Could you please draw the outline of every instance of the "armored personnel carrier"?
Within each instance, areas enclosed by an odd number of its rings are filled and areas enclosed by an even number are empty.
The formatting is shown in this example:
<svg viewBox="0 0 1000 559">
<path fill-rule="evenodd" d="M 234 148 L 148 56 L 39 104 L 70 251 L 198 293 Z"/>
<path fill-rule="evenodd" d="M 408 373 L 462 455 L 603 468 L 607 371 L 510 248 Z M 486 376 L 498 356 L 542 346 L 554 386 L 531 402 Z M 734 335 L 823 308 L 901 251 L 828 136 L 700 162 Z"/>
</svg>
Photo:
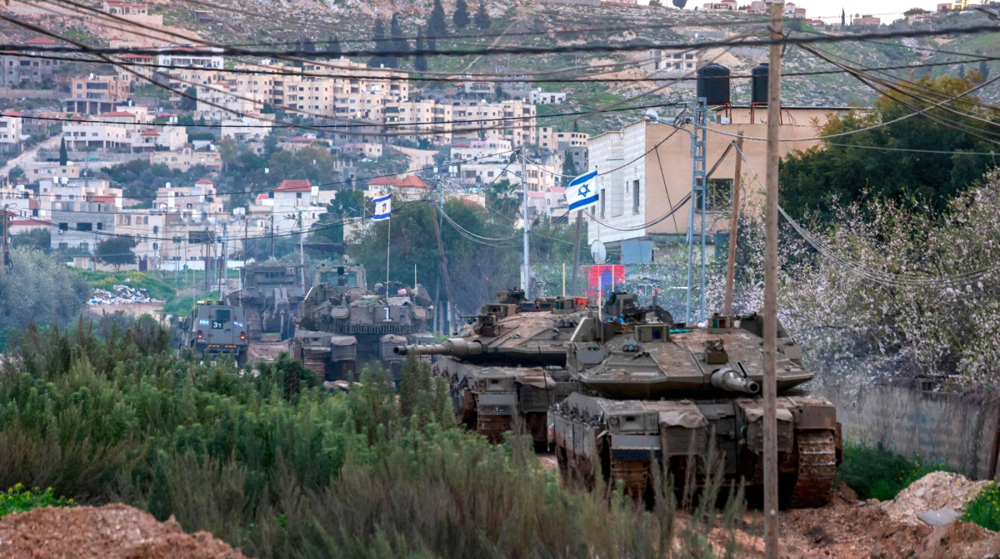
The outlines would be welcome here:
<svg viewBox="0 0 1000 559">
<path fill-rule="evenodd" d="M 243 309 L 237 306 L 207 303 L 197 305 L 193 311 L 179 323 L 181 341 L 179 346 L 179 350 L 189 349 L 199 353 L 213 355 L 232 355 L 239 366 L 246 364 L 249 332 L 245 322 Z"/>
<path fill-rule="evenodd" d="M 366 290 L 364 269 L 360 267 L 342 266 L 325 266 L 317 269 L 315 282 L 298 309 L 295 320 L 296 332 L 291 344 L 292 354 L 321 377 L 330 380 L 356 380 L 365 364 L 381 361 L 399 378 L 403 359 L 391 351 L 397 344 L 429 341 L 434 338 L 427 330 L 429 298 L 421 287 L 404 289 L 397 282 L 381 287 L 381 294 L 371 294 Z"/>
<path fill-rule="evenodd" d="M 552 407 L 548 421 L 553 425 L 556 455 L 562 477 L 593 485 L 595 475 L 602 475 L 610 485 L 622 481 L 633 497 L 648 497 L 652 461 L 657 461 L 680 482 L 691 479 L 703 484 L 712 467 L 721 467 L 726 480 L 754 487 L 763 484 L 763 400 L 760 394 L 763 368 L 761 315 L 747 314 L 734 321 L 729 317 L 712 317 L 707 328 L 691 328 L 656 321 L 632 324 L 585 318 L 569 346 L 567 366 L 581 389 Z M 814 376 L 802 367 L 802 349 L 779 327 L 777 375 L 780 496 L 786 505 L 796 507 L 820 507 L 830 500 L 842 442 L 834 405 L 822 397 L 793 390 Z M 709 457 L 716 457 L 716 464 L 708 464 Z"/>
<path fill-rule="evenodd" d="M 569 395 L 577 386 L 565 368 L 567 346 L 582 317 L 587 314 L 586 299 L 543 298 L 532 301 L 525 300 L 523 290 L 499 292 L 497 302 L 483 306 L 480 313 L 454 337 L 439 344 L 400 346 L 394 350 L 399 355 L 441 355 L 432 366 L 433 373 L 447 380 L 457 417 L 470 429 L 484 435 L 492 442 L 500 442 L 503 434 L 520 422 L 539 446 L 547 444 L 546 414 L 549 408 Z"/>
<path fill-rule="evenodd" d="M 241 269 L 241 289 L 227 295 L 227 304 L 243 307 L 250 340 L 257 341 L 267 338 L 277 338 L 284 341 L 294 334 L 293 319 L 297 308 L 305 296 L 306 290 L 301 280 L 302 267 L 279 264 L 252 264 Z"/>
</svg>

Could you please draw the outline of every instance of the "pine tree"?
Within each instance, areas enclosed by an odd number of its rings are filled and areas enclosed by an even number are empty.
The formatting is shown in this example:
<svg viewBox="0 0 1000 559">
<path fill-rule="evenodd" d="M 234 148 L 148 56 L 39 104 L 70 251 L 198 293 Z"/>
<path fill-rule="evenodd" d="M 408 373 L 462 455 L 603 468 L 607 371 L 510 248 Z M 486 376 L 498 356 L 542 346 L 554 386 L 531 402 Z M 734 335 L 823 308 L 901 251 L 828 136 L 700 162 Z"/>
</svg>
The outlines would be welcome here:
<svg viewBox="0 0 1000 559">
<path fill-rule="evenodd" d="M 842 8 L 842 27 L 846 27 L 846 12 L 844 8 Z"/>
<path fill-rule="evenodd" d="M 426 46 L 427 50 L 432 51 L 436 51 L 436 36 L 433 31 L 429 22 L 427 28 L 425 32 Z"/>
<path fill-rule="evenodd" d="M 330 35 L 327 41 L 326 47 L 325 51 L 332 56 L 337 57 L 341 56 L 342 49 L 338 38 L 334 35 Z"/>
<path fill-rule="evenodd" d="M 981 75 L 981 79 L 984 83 L 988 79 L 990 72 L 989 66 L 985 60 L 980 62 L 979 70 L 978 70 Z"/>
<path fill-rule="evenodd" d="M 579 131 L 579 127 L 578 120 L 574 120 L 573 123 L 573 131 L 574 133 L 578 133 Z"/>
<path fill-rule="evenodd" d="M 409 56 L 410 50 L 409 44 L 398 21 L 397 14 L 394 13 L 391 20 L 390 35 L 391 33 L 393 49 L 398 53 L 404 53 L 397 55 L 400 58 L 405 58 Z M 393 66 L 398 68 L 398 62 Z"/>
<path fill-rule="evenodd" d="M 453 14 L 453 21 L 457 29 L 463 29 L 471 23 L 471 20 L 466 0 L 457 0 L 455 12 Z"/>
<path fill-rule="evenodd" d="M 488 29 L 491 25 L 491 19 L 486 11 L 484 3 L 480 1 L 479 7 L 474 17 L 474 22 L 476 26 L 481 29 Z"/>
<path fill-rule="evenodd" d="M 431 33 L 427 37 L 441 38 L 445 37 L 447 30 L 446 18 L 444 10 L 440 0 L 435 0 L 428 24 Z"/>
<path fill-rule="evenodd" d="M 59 153 L 59 162 L 60 166 L 66 166 L 68 162 L 68 154 L 66 145 L 65 138 L 62 138 L 61 141 Z"/>
<path fill-rule="evenodd" d="M 568 185 L 578 174 L 573 156 L 571 150 L 566 150 L 564 158 L 564 163 L 562 171 L 563 177 L 563 186 Z"/>
<path fill-rule="evenodd" d="M 414 58 L 414 70 L 422 72 L 427 71 L 428 67 L 426 55 L 422 54 L 416 54 Z M 417 35 L 415 43 L 416 51 L 420 52 L 425 49 L 425 45 L 423 37 L 422 30 L 418 29 Z"/>
<path fill-rule="evenodd" d="M 386 64 L 385 53 L 387 44 L 383 21 L 380 18 L 375 20 L 372 39 L 374 43 L 374 53 L 368 62 L 368 66 L 376 68 Z"/>
</svg>

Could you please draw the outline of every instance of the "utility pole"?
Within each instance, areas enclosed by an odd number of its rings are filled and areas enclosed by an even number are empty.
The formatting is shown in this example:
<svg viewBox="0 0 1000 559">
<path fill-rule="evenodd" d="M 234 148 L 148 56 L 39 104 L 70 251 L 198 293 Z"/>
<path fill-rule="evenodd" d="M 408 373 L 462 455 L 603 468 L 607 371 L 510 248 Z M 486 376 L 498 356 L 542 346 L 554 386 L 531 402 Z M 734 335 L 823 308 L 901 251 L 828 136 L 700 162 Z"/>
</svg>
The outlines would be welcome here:
<svg viewBox="0 0 1000 559">
<path fill-rule="evenodd" d="M 274 217 L 272 212 L 270 219 L 270 257 L 274 259 Z"/>
<path fill-rule="evenodd" d="M 732 310 L 735 273 L 735 266 L 738 232 L 738 222 L 740 211 L 743 135 L 743 130 L 739 130 L 736 142 L 737 149 L 734 178 L 733 183 L 731 221 L 729 229 L 729 240 L 723 316 L 732 316 Z"/>
<path fill-rule="evenodd" d="M 10 204 L 5 204 L 2 209 L 2 228 L 0 228 L 0 254 L 0 278 L 5 278 L 7 274 L 7 264 L 9 260 L 9 231 L 10 223 L 9 212 Z"/>
<path fill-rule="evenodd" d="M 301 283 L 304 287 L 306 283 L 305 280 L 304 248 L 304 238 L 303 215 L 301 211 L 299 213 L 299 224 L 300 238 L 300 269 Z"/>
<path fill-rule="evenodd" d="M 765 271 L 763 339 L 764 351 L 763 393 L 764 401 L 764 454 L 765 528 L 764 539 L 766 559 L 777 559 L 779 554 L 778 475 L 776 404 L 777 284 L 777 272 L 779 160 L 782 44 L 772 43 L 770 47 L 768 93 L 767 152 L 765 234 Z M 782 37 L 783 0 L 775 0 L 770 7 L 770 37 L 772 41 L 780 41 Z"/>
<path fill-rule="evenodd" d="M 454 307 L 454 301 L 452 298 L 452 293 L 450 287 L 450 278 L 448 270 L 448 266 L 441 235 L 441 230 L 437 220 L 432 220 L 435 226 L 435 231 L 439 253 L 439 261 L 441 269 L 441 275 L 444 281 L 445 292 L 448 303 L 448 313 L 446 318 L 448 333 L 450 336 L 453 324 L 452 317 L 452 310 Z"/>
<path fill-rule="evenodd" d="M 526 165 L 526 158 L 523 145 L 520 151 L 521 161 L 521 178 L 523 197 L 523 266 L 525 294 L 526 299 L 531 300 L 531 278 L 530 267 L 529 244 L 529 227 L 528 204 Z"/>
<path fill-rule="evenodd" d="M 578 295 L 577 286 L 577 280 L 580 264 L 580 251 L 581 239 L 582 217 L 582 210 L 578 210 L 576 215 L 575 234 L 575 240 L 574 255 L 572 275 L 572 294 L 574 297 Z"/>
<path fill-rule="evenodd" d="M 223 223 L 223 234 L 221 239 L 222 245 L 222 255 L 221 268 L 218 276 L 219 296 L 221 301 L 225 301 L 223 289 L 224 284 L 223 281 L 223 275 L 228 275 L 228 257 L 227 242 L 228 238 L 227 233 L 227 227 L 225 223 Z"/>
<path fill-rule="evenodd" d="M 693 165 L 692 170 L 692 188 L 689 202 L 690 206 L 690 217 L 688 231 L 688 268 L 685 323 L 690 325 L 692 316 L 691 309 L 691 293 L 693 289 L 693 277 L 695 234 L 695 221 L 697 214 L 697 204 L 700 199 L 701 237 L 701 321 L 705 318 L 705 302 L 704 298 L 705 282 L 705 221 L 707 162 L 707 98 L 700 97 L 695 100 L 691 152 Z"/>
</svg>

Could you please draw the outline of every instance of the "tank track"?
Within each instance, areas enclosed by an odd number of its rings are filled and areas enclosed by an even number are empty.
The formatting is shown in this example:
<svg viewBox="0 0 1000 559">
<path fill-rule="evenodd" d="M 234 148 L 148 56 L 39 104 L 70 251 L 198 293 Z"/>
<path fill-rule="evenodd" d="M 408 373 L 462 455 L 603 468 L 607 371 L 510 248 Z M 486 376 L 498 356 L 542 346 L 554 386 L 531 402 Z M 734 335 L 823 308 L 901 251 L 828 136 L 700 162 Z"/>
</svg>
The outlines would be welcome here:
<svg viewBox="0 0 1000 559">
<path fill-rule="evenodd" d="M 625 493 L 636 498 L 642 498 L 645 493 L 648 482 L 649 467 L 647 463 L 636 461 L 627 461 L 613 460 L 611 465 L 610 488 L 613 490 L 617 485 L 617 481 L 623 481 L 625 485 Z"/>
<path fill-rule="evenodd" d="M 503 442 L 503 433 L 510 430 L 512 425 L 512 418 L 504 415 L 490 415 L 478 413 L 477 418 L 476 432 L 486 437 L 489 442 L 496 444 Z"/>
<path fill-rule="evenodd" d="M 796 436 L 799 457 L 797 478 L 788 503 L 791 508 L 812 508 L 824 506 L 829 502 L 832 495 L 837 464 L 834 432 L 825 431 L 799 431 Z"/>
</svg>

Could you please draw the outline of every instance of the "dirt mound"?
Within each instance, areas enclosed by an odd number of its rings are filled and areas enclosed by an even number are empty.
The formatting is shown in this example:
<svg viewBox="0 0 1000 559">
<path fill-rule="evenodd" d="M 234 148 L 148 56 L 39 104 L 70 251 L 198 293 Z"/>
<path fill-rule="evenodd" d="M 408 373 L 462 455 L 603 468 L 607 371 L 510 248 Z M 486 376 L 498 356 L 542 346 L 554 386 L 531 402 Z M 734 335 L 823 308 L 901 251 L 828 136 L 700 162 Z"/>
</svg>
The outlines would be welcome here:
<svg viewBox="0 0 1000 559">
<path fill-rule="evenodd" d="M 205 532 L 187 535 L 176 521 L 159 522 L 150 514 L 125 505 L 115 504 L 102 507 L 43 508 L 24 513 L 9 515 L 0 520 L 0 557 L 11 559 L 46 559 L 50 558 L 99 559 L 246 559 L 241 553 Z"/>
<path fill-rule="evenodd" d="M 898 494 L 894 500 L 884 502 L 881 507 L 895 520 L 912 525 L 923 524 L 918 518 L 919 513 L 940 509 L 949 509 L 961 512 L 969 501 L 975 498 L 988 482 L 971 480 L 960 474 L 945 472 L 932 472 L 914 482 Z"/>
<path fill-rule="evenodd" d="M 995 559 L 1000 551 L 1000 534 L 989 531 L 977 525 L 964 522 L 956 522 L 936 529 L 928 536 L 923 549 L 913 559 Z"/>
</svg>

